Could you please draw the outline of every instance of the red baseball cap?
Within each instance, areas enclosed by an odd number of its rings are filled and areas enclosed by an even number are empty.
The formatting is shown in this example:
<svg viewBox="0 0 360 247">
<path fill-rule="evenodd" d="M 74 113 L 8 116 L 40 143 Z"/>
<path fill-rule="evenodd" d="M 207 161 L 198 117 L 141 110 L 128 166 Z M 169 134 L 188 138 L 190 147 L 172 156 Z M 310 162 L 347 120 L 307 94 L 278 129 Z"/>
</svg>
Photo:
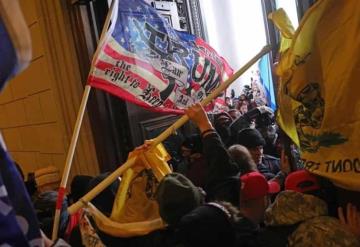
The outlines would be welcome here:
<svg viewBox="0 0 360 247">
<path fill-rule="evenodd" d="M 280 185 L 275 181 L 267 181 L 265 177 L 261 173 L 257 172 L 251 172 L 246 174 L 245 174 L 240 177 L 242 183 L 241 188 L 241 200 L 245 201 L 260 198 L 269 194 L 279 193 L 280 189 Z"/>
<path fill-rule="evenodd" d="M 316 177 L 308 171 L 304 169 L 290 173 L 286 178 L 285 183 L 285 190 L 291 190 L 303 193 L 320 189 L 320 186 Z"/>
</svg>

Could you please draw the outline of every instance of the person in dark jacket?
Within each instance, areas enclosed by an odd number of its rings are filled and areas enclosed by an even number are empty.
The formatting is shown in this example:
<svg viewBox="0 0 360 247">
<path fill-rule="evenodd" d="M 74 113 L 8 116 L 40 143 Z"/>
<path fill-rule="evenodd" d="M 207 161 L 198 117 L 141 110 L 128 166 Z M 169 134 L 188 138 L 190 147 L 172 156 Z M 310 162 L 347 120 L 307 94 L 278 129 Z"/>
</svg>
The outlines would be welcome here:
<svg viewBox="0 0 360 247">
<path fill-rule="evenodd" d="M 242 130 L 237 134 L 237 143 L 246 147 L 249 151 L 258 169 L 268 180 L 274 178 L 279 171 L 280 173 L 280 164 L 279 159 L 268 155 L 264 155 L 263 150 L 263 146 L 265 145 L 265 141 L 261 134 L 258 130 L 250 128 L 246 128 Z"/>
<path fill-rule="evenodd" d="M 162 235 L 163 239 L 162 244 L 157 246 L 181 246 L 185 247 L 206 246 L 224 246 L 233 247 L 231 246 L 260 247 L 257 241 L 258 225 L 249 220 L 241 215 L 239 210 L 230 203 L 221 201 L 206 202 L 204 195 L 201 189 L 193 185 L 191 181 L 181 174 L 174 173 L 170 173 L 161 180 L 156 193 L 156 199 L 159 205 L 159 213 L 162 218 L 168 224 L 167 233 Z M 266 183 L 265 177 L 263 180 Z"/>
<path fill-rule="evenodd" d="M 190 247 L 207 246 L 225 246 L 229 247 L 242 246 L 238 240 L 236 227 L 241 220 L 237 209 L 229 203 L 223 202 L 213 202 L 209 203 L 206 203 L 193 210 L 182 218 L 179 223 L 176 235 L 180 246 Z"/>
<path fill-rule="evenodd" d="M 219 246 L 222 244 L 226 246 L 235 246 L 235 234 L 232 223 L 234 215 L 232 215 L 226 207 L 233 207 L 228 203 L 217 202 L 205 203 L 205 194 L 201 188 L 195 186 L 191 181 L 181 174 L 177 173 L 169 173 L 160 182 L 156 192 L 156 197 L 159 207 L 159 213 L 162 219 L 168 224 L 167 233 L 163 246 L 184 246 L 188 247 L 197 246 Z M 172 238 L 171 242 L 168 238 Z M 172 242 L 172 245 L 167 244 Z"/>
<path fill-rule="evenodd" d="M 226 112 L 222 112 L 217 114 L 214 116 L 214 126 L 222 141 L 226 146 L 230 146 L 232 141 L 232 138 L 230 129 L 230 125 L 231 125 L 233 120 L 232 119 L 230 115 Z"/>
<path fill-rule="evenodd" d="M 327 199 L 326 193 L 322 189 L 320 181 L 316 176 L 305 170 L 298 170 L 288 175 L 285 181 L 285 191 L 281 192 L 276 198 L 273 204 L 268 207 L 265 213 L 265 227 L 259 235 L 260 242 L 267 242 L 269 247 L 294 246 L 358 246 L 359 242 L 351 231 L 348 231 L 345 226 L 340 224 L 340 221 L 333 217 L 329 216 L 327 203 L 322 198 Z"/>
<path fill-rule="evenodd" d="M 69 197 L 69 199 L 70 203 L 74 203 L 78 201 L 83 196 L 86 194 L 90 182 L 93 178 L 94 177 L 83 175 L 76 175 L 72 180 L 70 186 L 71 192 L 68 197 Z"/>
<path fill-rule="evenodd" d="M 204 110 L 199 103 L 194 106 L 187 109 L 186 113 L 190 118 L 197 125 L 200 130 L 203 144 L 203 154 L 206 158 L 208 162 L 207 163 L 205 181 L 205 186 L 204 188 L 207 194 L 207 200 L 212 201 L 226 201 L 231 203 L 236 206 L 239 205 L 239 197 L 241 184 L 240 177 L 240 171 L 239 167 L 230 157 L 220 137 L 215 130 L 208 118 Z"/>
<path fill-rule="evenodd" d="M 203 187 L 204 183 L 205 172 L 206 160 L 203 154 L 202 143 L 200 135 L 193 135 L 185 139 L 181 146 L 181 152 L 183 159 L 178 166 L 177 172 L 183 174 L 193 182 L 196 186 Z"/>
<path fill-rule="evenodd" d="M 261 134 L 258 130 L 250 128 L 246 128 L 239 132 L 237 136 L 237 143 L 246 147 L 249 151 L 257 167 L 257 170 L 265 176 L 267 180 L 275 180 L 279 183 L 282 188 L 284 187 L 284 182 L 287 175 L 290 171 L 290 166 L 288 158 L 285 155 L 284 151 L 282 151 L 281 156 L 281 160 L 263 153 L 263 146 L 265 145 L 265 141 Z"/>
<path fill-rule="evenodd" d="M 200 104 L 196 104 L 186 110 L 186 113 L 189 117 L 198 127 L 201 133 L 204 151 L 204 155 L 208 161 L 205 190 L 207 193 L 209 200 L 227 201 L 238 206 L 240 201 L 239 202 L 240 189 L 241 185 L 240 176 L 241 167 L 233 160 L 210 122 L 204 110 Z M 249 142 L 246 143 L 254 143 L 258 140 L 252 140 L 248 134 Z M 251 166 L 251 163 L 246 166 Z"/>
</svg>

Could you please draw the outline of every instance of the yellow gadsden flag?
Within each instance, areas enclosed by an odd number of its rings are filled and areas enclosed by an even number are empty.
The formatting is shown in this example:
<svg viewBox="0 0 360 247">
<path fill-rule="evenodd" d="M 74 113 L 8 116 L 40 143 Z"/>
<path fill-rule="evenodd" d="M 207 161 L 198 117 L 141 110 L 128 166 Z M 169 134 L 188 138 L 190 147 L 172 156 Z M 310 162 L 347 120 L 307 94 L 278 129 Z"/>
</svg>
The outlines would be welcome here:
<svg viewBox="0 0 360 247">
<path fill-rule="evenodd" d="M 109 235 L 117 237 L 130 237 L 144 235 L 152 231 L 159 229 L 164 228 L 165 224 L 159 216 L 158 204 L 155 200 L 155 192 L 159 181 L 167 174 L 171 172 L 167 162 L 171 158 L 161 143 L 147 151 L 139 150 L 135 150 L 129 154 L 129 159 L 135 159 L 135 165 L 124 172 L 115 200 L 110 218 L 104 215 L 91 204 L 88 208 L 98 228 Z"/>
<path fill-rule="evenodd" d="M 279 91 L 279 123 L 294 141 L 300 144 L 305 167 L 314 173 L 331 179 L 336 185 L 347 189 L 360 191 L 360 48 L 360 0 L 318 0 L 314 6 L 306 13 L 299 27 L 293 35 L 288 49 L 283 49 L 277 71 L 280 78 Z M 287 28 L 285 16 L 279 12 L 275 12 L 271 18 L 280 29 Z"/>
</svg>

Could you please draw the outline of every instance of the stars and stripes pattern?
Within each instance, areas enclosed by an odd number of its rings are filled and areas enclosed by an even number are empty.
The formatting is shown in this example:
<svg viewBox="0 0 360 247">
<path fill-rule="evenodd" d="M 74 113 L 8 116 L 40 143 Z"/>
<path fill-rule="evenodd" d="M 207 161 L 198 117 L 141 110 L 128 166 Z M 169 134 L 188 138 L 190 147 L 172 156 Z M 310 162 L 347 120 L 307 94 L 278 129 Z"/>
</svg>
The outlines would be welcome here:
<svg viewBox="0 0 360 247">
<path fill-rule="evenodd" d="M 232 74 L 232 70 L 225 60 L 213 49 L 201 39 L 189 34 L 176 31 L 169 25 L 168 21 L 159 15 L 154 8 L 141 0 L 128 1 L 124 0 L 119 0 L 115 3 L 112 23 L 107 34 L 100 42 L 88 80 L 89 85 L 106 91 L 140 106 L 156 111 L 179 114 L 183 113 L 183 109 L 203 99 Z M 224 95 L 213 101 L 207 109 L 217 111 L 222 109 L 224 105 Z"/>
</svg>

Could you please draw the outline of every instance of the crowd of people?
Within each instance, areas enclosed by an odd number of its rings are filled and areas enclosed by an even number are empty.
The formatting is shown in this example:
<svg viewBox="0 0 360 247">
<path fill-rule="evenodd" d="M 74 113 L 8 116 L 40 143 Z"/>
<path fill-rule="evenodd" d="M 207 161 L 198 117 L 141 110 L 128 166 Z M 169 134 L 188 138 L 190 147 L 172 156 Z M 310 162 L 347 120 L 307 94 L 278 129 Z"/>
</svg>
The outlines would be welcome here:
<svg viewBox="0 0 360 247">
<path fill-rule="evenodd" d="M 82 197 L 105 179 L 110 173 L 104 173 L 94 177 L 81 175 L 74 176 L 70 188 L 61 205 L 59 199 L 60 172 L 58 168 L 49 166 L 28 174 L 26 182 L 20 165 L 12 161 L 0 136 L 0 246 L 75 246 L 98 247 L 106 246 L 193 247 L 203 246 L 252 247 L 338 247 L 360 247 L 360 199 L 358 191 L 351 191 L 336 186 L 330 180 L 315 175 L 303 169 L 297 148 L 283 140 L 276 124 L 273 111 L 266 105 L 264 91 L 253 77 L 249 86 L 245 86 L 242 94 L 236 98 L 234 90 L 226 100 L 225 111 L 209 117 L 200 104 L 195 104 L 184 111 L 198 129 L 198 133 L 186 138 L 180 148 L 181 160 L 171 164 L 172 171 L 157 181 L 153 179 L 148 191 L 128 190 L 119 196 L 120 186 L 125 183 L 120 177 L 89 202 L 81 201 Z M 0 34 L 1 38 L 0 91 L 10 78 L 26 67 L 31 59 L 31 49 L 30 34 L 26 31 L 28 26 L 23 19 L 16 1 L 0 1 Z M 94 215 L 89 208 L 94 207 L 111 220 L 116 200 L 120 198 L 124 202 L 137 193 L 146 195 L 155 205 L 156 215 L 161 217 L 163 228 L 129 237 L 120 237 L 105 231 L 98 225 Z M 316 93 L 306 103 L 316 111 L 310 112 L 304 110 L 300 113 L 315 119 L 324 114 L 317 111 L 318 105 L 323 109 L 324 101 L 316 99 Z M 333 15 L 335 20 L 343 26 L 334 26 L 348 31 L 344 23 L 354 24 L 358 19 L 350 20 L 351 11 L 345 19 L 339 18 L 331 8 L 323 8 Z M 52 241 L 48 237 L 52 236 L 55 210 L 61 206 L 58 239 Z M 80 200 L 85 208 L 71 215 L 67 207 Z M 329 72 L 330 68 L 352 64 L 348 62 L 325 67 L 326 77 L 345 79 Z M 325 34 L 317 33 L 319 40 L 326 35 L 336 42 L 334 30 L 325 28 Z M 134 205 L 131 214 L 135 215 L 146 206 Z M 146 143 L 135 150 L 147 152 L 152 146 Z M 159 177 L 147 165 L 146 176 Z M 128 175 L 126 182 L 134 183 L 135 178 Z M 355 50 L 344 46 L 346 55 Z M 322 15 L 313 19 L 331 20 Z M 296 52 L 296 63 L 303 63 L 298 56 Z M 351 46 L 355 46 L 354 39 L 350 39 Z M 323 56 L 333 58 L 324 51 Z M 328 42 L 324 45 L 330 51 Z M 339 70 L 341 74 L 349 71 Z"/>
<path fill-rule="evenodd" d="M 199 133 L 189 137 L 183 143 L 180 150 L 183 160 L 167 175 L 158 183 L 155 198 L 159 206 L 159 213 L 164 222 L 168 225 L 166 229 L 154 231 L 144 236 L 128 238 L 115 237 L 101 231 L 86 211 L 81 211 L 74 215 L 69 215 L 66 210 L 71 203 L 75 202 L 104 179 L 109 174 L 102 174 L 96 177 L 76 176 L 71 183 L 71 192 L 65 199 L 62 206 L 59 235 L 72 246 L 260 246 L 360 246 L 360 214 L 356 207 L 350 203 L 343 207 L 339 207 L 334 193 L 334 186 L 328 181 L 312 174 L 296 165 L 290 166 L 289 158 L 285 154 L 276 126 L 272 110 L 265 106 L 256 107 L 234 119 L 226 112 L 215 115 L 212 122 L 199 103 L 187 109 L 186 113 L 199 129 Z M 52 228 L 60 176 L 59 171 L 53 167 L 47 167 L 35 172 L 33 182 L 26 185 L 32 196 L 34 205 L 42 231 L 50 237 Z M 91 201 L 105 215 L 110 216 L 120 181 L 118 180 Z M 148 145 L 139 148 L 147 149 Z"/>
<path fill-rule="evenodd" d="M 169 175 L 162 180 L 159 187 L 158 199 L 162 218 L 177 230 L 178 241 L 187 246 L 359 246 L 359 214 L 355 206 L 348 204 L 346 211 L 349 218 L 345 220 L 342 208 L 338 206 L 331 183 L 295 166 L 291 169 L 288 160 L 280 146 L 267 149 L 280 156 L 280 159 L 266 154 L 263 147 L 275 145 L 276 142 L 265 133 L 274 128 L 275 123 L 271 121 L 255 121 L 261 119 L 273 118 L 271 110 L 266 107 L 257 107 L 234 120 L 224 112 L 214 117 L 214 127 L 200 105 L 195 105 L 187 110 L 187 114 L 200 130 L 200 144 L 198 138 L 190 146 L 188 142 L 182 147 L 184 152 L 188 157 L 188 170 L 183 176 L 174 173 Z M 189 195 L 180 196 L 177 192 L 175 198 L 170 197 L 162 198 L 163 191 L 173 190 L 180 183 L 184 188 L 188 188 L 182 192 Z M 203 174 L 200 181 L 187 174 Z M 194 184 L 202 186 L 206 193 L 196 188 Z M 185 201 L 184 198 L 193 198 L 193 202 Z M 265 128 L 267 131 L 260 131 L 256 128 Z M 176 208 L 181 208 L 185 211 L 179 212 Z M 203 147 L 200 153 L 198 145 Z M 195 154 L 196 159 L 191 158 Z M 200 162 L 200 156 L 204 161 Z"/>
</svg>

